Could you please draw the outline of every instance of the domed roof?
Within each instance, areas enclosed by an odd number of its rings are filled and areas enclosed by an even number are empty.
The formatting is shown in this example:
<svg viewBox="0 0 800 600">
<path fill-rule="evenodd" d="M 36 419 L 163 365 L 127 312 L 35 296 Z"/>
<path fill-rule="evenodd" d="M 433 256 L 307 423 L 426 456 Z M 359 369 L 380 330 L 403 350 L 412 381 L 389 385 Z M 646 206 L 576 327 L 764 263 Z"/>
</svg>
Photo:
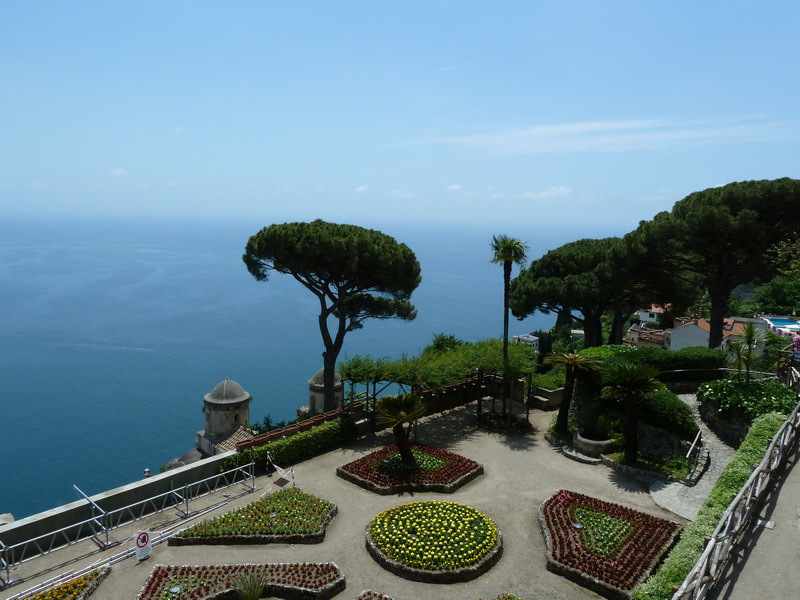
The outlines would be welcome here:
<svg viewBox="0 0 800 600">
<path fill-rule="evenodd" d="M 324 367 L 319 370 L 309 382 L 310 384 L 322 386 L 324 383 L 323 376 L 324 378 Z M 341 383 L 341 378 L 338 373 L 334 373 L 334 384 L 338 384 Z"/>
<path fill-rule="evenodd" d="M 226 379 L 221 382 L 209 393 L 203 397 L 208 402 L 218 404 L 235 404 L 250 399 L 250 394 L 245 391 L 236 381 L 230 379 Z"/>
</svg>

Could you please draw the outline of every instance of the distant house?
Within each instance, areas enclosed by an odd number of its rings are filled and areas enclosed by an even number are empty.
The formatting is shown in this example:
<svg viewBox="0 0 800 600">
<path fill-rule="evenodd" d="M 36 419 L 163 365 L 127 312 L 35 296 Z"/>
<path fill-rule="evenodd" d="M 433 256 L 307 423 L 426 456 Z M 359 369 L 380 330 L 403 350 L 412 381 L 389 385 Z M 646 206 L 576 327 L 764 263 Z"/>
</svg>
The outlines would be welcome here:
<svg viewBox="0 0 800 600">
<path fill-rule="evenodd" d="M 645 327 L 639 324 L 634 324 L 628 330 L 623 339 L 623 344 L 639 347 L 655 347 L 664 348 L 666 344 L 666 332 L 663 330 L 657 330 Z"/>
<path fill-rule="evenodd" d="M 710 333 L 710 322 L 706 319 L 676 318 L 674 328 L 666 333 L 666 348 L 675 351 L 686 347 L 699 346 L 707 347 Z M 723 337 L 721 348 L 725 349 L 731 341 L 737 340 L 741 341 L 742 330 L 747 323 L 754 323 L 762 332 L 766 330 L 765 322 L 759 320 L 740 317 L 724 318 L 723 325 Z"/>
<path fill-rule="evenodd" d="M 665 307 L 654 304 L 646 309 L 640 309 L 636 314 L 637 319 L 642 322 L 655 322 L 659 323 L 663 320 L 664 313 L 668 311 L 669 307 Z"/>
</svg>

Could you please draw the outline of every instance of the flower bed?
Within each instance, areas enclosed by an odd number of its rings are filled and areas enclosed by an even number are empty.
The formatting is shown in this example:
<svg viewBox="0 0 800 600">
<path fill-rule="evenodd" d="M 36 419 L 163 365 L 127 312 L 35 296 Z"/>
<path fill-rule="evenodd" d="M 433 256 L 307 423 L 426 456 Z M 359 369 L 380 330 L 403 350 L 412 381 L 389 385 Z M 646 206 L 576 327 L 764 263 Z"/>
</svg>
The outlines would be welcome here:
<svg viewBox="0 0 800 600">
<path fill-rule="evenodd" d="M 404 504 L 382 512 L 368 525 L 366 532 L 366 547 L 375 560 L 385 568 L 405 578 L 418 581 L 447 583 L 472 579 L 485 572 L 495 564 L 502 554 L 502 537 L 493 522 L 474 508 L 459 503 L 436 501 L 422 501 Z"/>
<path fill-rule="evenodd" d="M 26 598 L 26 600 L 86 600 L 95 590 L 111 570 L 108 566 L 103 568 L 96 569 L 84 575 L 72 579 L 47 590 Z"/>
<path fill-rule="evenodd" d="M 331 503 L 304 492 L 298 488 L 292 487 L 281 490 L 251 503 L 240 509 L 199 523 L 184 530 L 169 539 L 168 545 L 215 544 L 294 543 L 319 543 L 323 541 L 328 524 L 337 511 L 337 507 Z"/>
<path fill-rule="evenodd" d="M 136 600 L 232 600 L 239 597 L 233 587 L 239 574 L 250 572 L 260 574 L 266 583 L 264 595 L 305 600 L 327 600 L 345 589 L 345 577 L 335 563 L 274 563 L 270 564 L 219 565 L 213 566 L 172 566 L 156 565 L 138 595 Z"/>
<path fill-rule="evenodd" d="M 362 487 L 382 495 L 411 491 L 430 491 L 451 493 L 484 472 L 482 465 L 472 460 L 439 448 L 415 444 L 411 447 L 421 468 L 412 472 L 399 467 L 398 451 L 395 445 L 386 446 L 363 457 L 338 468 L 337 475 Z"/>
<path fill-rule="evenodd" d="M 610 598 L 629 598 L 631 590 L 650 573 L 674 543 L 680 531 L 679 524 L 622 506 L 565 490 L 561 490 L 542 504 L 539 513 L 539 522 L 547 547 L 547 568 Z"/>
</svg>

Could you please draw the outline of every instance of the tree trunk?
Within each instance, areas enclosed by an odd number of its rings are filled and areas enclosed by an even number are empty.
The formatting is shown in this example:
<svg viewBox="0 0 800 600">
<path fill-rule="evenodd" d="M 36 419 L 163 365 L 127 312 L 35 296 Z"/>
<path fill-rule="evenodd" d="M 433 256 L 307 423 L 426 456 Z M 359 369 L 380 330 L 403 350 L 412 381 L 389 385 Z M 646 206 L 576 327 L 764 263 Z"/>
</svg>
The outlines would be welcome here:
<svg viewBox="0 0 800 600">
<path fill-rule="evenodd" d="M 711 308 L 710 315 L 710 328 L 708 348 L 719 348 L 723 338 L 723 329 L 725 310 L 726 312 L 729 295 L 723 292 L 710 291 Z"/>
<path fill-rule="evenodd" d="M 512 261 L 504 261 L 503 265 L 504 277 L 504 315 L 503 338 L 503 360 L 504 366 L 508 361 L 508 340 L 509 318 L 509 306 L 510 284 L 512 265 Z"/>
<path fill-rule="evenodd" d="M 408 466 L 417 469 L 418 465 L 412 451 L 407 432 L 404 428 L 402 423 L 397 423 L 393 428 L 393 433 L 395 437 L 396 444 L 403 463 Z"/>
<path fill-rule="evenodd" d="M 557 433 L 566 435 L 568 432 L 568 423 L 570 407 L 575 383 L 575 374 L 567 372 L 566 376 L 565 385 L 563 392 L 563 396 L 557 416 L 556 425 L 555 429 Z"/>
</svg>

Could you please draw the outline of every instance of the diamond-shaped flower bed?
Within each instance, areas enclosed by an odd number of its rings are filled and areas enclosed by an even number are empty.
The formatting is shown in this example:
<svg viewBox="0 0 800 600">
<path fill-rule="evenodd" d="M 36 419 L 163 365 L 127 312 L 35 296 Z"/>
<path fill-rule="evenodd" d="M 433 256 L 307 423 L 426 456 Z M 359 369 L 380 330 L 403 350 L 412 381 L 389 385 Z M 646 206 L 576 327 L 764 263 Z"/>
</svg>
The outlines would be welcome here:
<svg viewBox="0 0 800 600">
<path fill-rule="evenodd" d="M 368 526 L 366 532 L 366 547 L 375 560 L 389 571 L 411 580 L 435 583 L 446 583 L 470 580 L 489 570 L 499 559 L 502 553 L 502 538 L 494 523 L 482 513 L 471 507 L 459 503 L 436 501 L 423 501 L 404 504 L 380 513 Z"/>
<path fill-rule="evenodd" d="M 217 544 L 307 543 L 319 543 L 323 541 L 328 524 L 337 512 L 336 505 L 292 487 L 268 495 L 239 509 L 196 524 L 182 531 L 169 539 L 168 545 Z"/>
<path fill-rule="evenodd" d="M 475 461 L 436 447 L 415 444 L 411 447 L 421 469 L 412 472 L 404 469 L 396 446 L 391 445 L 375 451 L 363 457 L 338 468 L 337 475 L 371 491 L 384 495 L 410 491 L 429 491 L 451 493 L 484 472 L 483 466 Z"/>
<path fill-rule="evenodd" d="M 262 564 L 219 565 L 213 566 L 172 566 L 156 565 L 138 595 L 136 600 L 209 600 L 239 597 L 233 590 L 237 578 L 243 573 L 257 573 L 265 580 L 265 591 L 261 596 L 273 596 L 281 598 L 301 598 L 311 600 L 327 600 L 345 589 L 345 576 L 335 563 L 268 563 Z"/>
<path fill-rule="evenodd" d="M 638 583 L 648 576 L 675 542 L 681 527 L 676 523 L 637 511 L 633 509 L 566 490 L 561 490 L 541 504 L 538 519 L 547 547 L 547 568 L 568 578 L 609 598 L 630 598 L 630 592 Z"/>
</svg>

